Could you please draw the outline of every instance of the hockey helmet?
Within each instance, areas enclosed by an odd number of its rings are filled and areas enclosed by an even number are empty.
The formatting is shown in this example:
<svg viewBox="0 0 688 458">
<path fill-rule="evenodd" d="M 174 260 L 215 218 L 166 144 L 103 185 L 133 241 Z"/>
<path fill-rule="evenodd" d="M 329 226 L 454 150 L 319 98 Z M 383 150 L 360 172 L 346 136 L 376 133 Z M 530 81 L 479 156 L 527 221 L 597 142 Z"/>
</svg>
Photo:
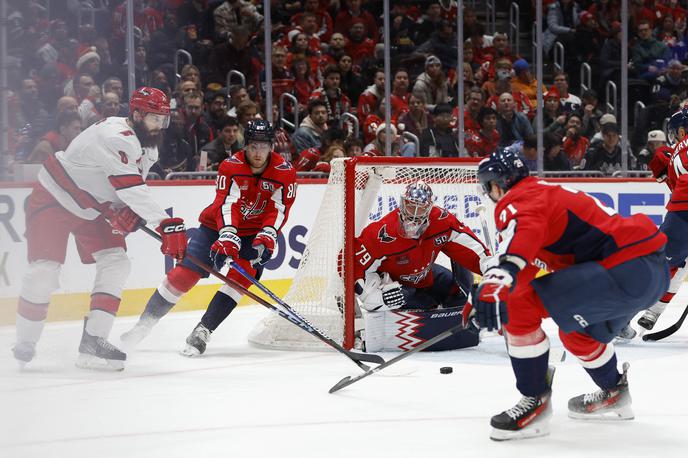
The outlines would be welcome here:
<svg viewBox="0 0 688 458">
<path fill-rule="evenodd" d="M 500 148 L 484 159 L 479 164 L 477 176 L 484 192 L 489 195 L 491 188 L 491 182 L 495 182 L 500 188 L 506 191 L 522 179 L 530 175 L 527 167 L 516 151 L 510 148 Z"/>
<path fill-rule="evenodd" d="M 688 106 L 684 106 L 684 107 L 677 111 L 669 118 L 669 122 L 667 126 L 667 136 L 670 144 L 675 144 L 683 138 L 679 138 L 679 129 L 682 128 L 684 129 L 684 137 L 686 132 L 688 132 Z"/>
<path fill-rule="evenodd" d="M 408 185 L 401 197 L 399 215 L 402 235 L 408 238 L 418 238 L 425 230 L 429 224 L 429 217 L 433 204 L 433 191 L 424 181 L 420 180 Z"/>
<path fill-rule="evenodd" d="M 134 91 L 130 99 L 130 112 L 140 111 L 146 120 L 159 128 L 166 128 L 169 126 L 170 114 L 170 100 L 164 92 L 156 88 L 148 87 L 140 87 Z"/>
<path fill-rule="evenodd" d="M 260 119 L 249 121 L 244 134 L 246 144 L 253 142 L 262 142 L 273 143 L 275 135 L 274 130 L 270 122 Z"/>
<path fill-rule="evenodd" d="M 657 148 L 654 153 L 648 164 L 649 168 L 652 172 L 653 177 L 659 182 L 663 182 L 667 179 L 668 169 L 673 152 L 672 148 L 665 145 Z"/>
</svg>

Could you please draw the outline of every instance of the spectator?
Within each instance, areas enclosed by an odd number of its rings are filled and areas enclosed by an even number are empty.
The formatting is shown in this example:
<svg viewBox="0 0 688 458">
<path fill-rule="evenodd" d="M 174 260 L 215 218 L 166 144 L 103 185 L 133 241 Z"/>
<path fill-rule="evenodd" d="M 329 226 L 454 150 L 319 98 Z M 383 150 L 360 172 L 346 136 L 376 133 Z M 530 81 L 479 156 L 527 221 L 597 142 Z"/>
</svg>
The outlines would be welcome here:
<svg viewBox="0 0 688 458">
<path fill-rule="evenodd" d="M 496 95 L 489 97 L 485 104 L 498 111 L 499 100 L 499 96 L 504 93 L 509 93 L 513 97 L 516 110 L 526 115 L 530 122 L 530 119 L 534 118 L 535 112 L 534 108 L 528 96 L 512 87 L 512 78 L 509 73 L 500 73 L 495 84 L 495 89 Z"/>
<path fill-rule="evenodd" d="M 358 100 L 357 111 L 360 124 L 362 125 L 368 115 L 377 110 L 381 100 L 384 98 L 385 90 L 385 74 L 383 70 L 377 69 L 374 73 L 373 84 L 368 87 L 361 95 Z"/>
<path fill-rule="evenodd" d="M 581 96 L 583 107 L 583 114 L 581 131 L 583 136 L 590 138 L 601 130 L 600 119 L 604 114 L 598 106 L 598 100 L 597 93 L 592 89 L 587 89 Z"/>
<path fill-rule="evenodd" d="M 466 131 L 465 146 L 468 156 L 475 157 L 486 157 L 496 150 L 500 142 L 500 135 L 496 128 L 498 115 L 494 109 L 487 107 L 482 107 L 479 111 L 478 118 L 479 128 L 476 130 L 470 130 Z"/>
<path fill-rule="evenodd" d="M 360 139 L 356 138 L 349 138 L 344 142 L 345 150 L 345 157 L 357 157 L 363 155 L 363 143 Z"/>
<path fill-rule="evenodd" d="M 483 100 L 483 93 L 478 86 L 469 86 L 469 89 L 467 93 L 467 100 L 465 104 L 464 117 L 464 131 L 472 130 L 477 131 L 481 128 L 479 120 L 479 117 L 481 109 L 484 105 Z M 458 107 L 455 107 L 453 111 L 452 122 L 452 127 L 458 127 Z"/>
<path fill-rule="evenodd" d="M 299 127 L 294 133 L 292 137 L 292 141 L 295 147 L 296 151 L 302 151 L 312 147 L 321 148 L 321 137 L 328 126 L 328 119 L 327 104 L 318 99 L 314 99 L 309 102 L 308 109 L 308 115 L 301 123 Z"/>
<path fill-rule="evenodd" d="M 238 139 L 239 131 L 239 126 L 237 120 L 233 118 L 225 115 L 217 120 L 216 125 L 218 129 L 216 138 L 204 146 L 201 151 L 207 151 L 207 161 L 206 170 L 217 170 L 220 163 L 233 154 L 241 149 Z"/>
<path fill-rule="evenodd" d="M 308 102 L 310 94 L 317 88 L 319 84 L 311 73 L 309 62 L 303 57 L 297 57 L 292 62 L 291 72 L 294 76 L 294 94 L 298 100 L 300 113 L 304 111 Z"/>
<path fill-rule="evenodd" d="M 612 25 L 612 32 L 609 38 L 606 39 L 601 49 L 599 59 L 600 63 L 605 63 L 601 66 L 600 77 L 600 85 L 603 90 L 603 82 L 610 80 L 619 81 L 620 77 L 621 61 L 621 22 L 614 22 Z"/>
<path fill-rule="evenodd" d="M 91 76 L 95 82 L 100 72 L 100 58 L 98 54 L 95 50 L 95 48 L 88 48 L 78 59 L 76 65 L 77 74 L 82 74 Z M 63 95 L 72 96 L 77 95 L 74 87 L 75 79 L 68 81 L 64 88 Z"/>
<path fill-rule="evenodd" d="M 597 143 L 589 148 L 581 165 L 585 170 L 598 170 L 607 175 L 611 175 L 612 173 L 621 169 L 622 153 L 620 143 L 619 129 L 617 123 L 607 123 L 602 126 L 602 134 L 603 140 Z"/>
<path fill-rule="evenodd" d="M 115 93 L 119 97 L 120 103 L 120 107 L 117 116 L 124 117 L 128 116 L 129 110 L 128 103 L 121 103 L 123 99 L 124 95 L 124 87 L 122 82 L 120 78 L 114 76 L 110 76 L 103 82 L 102 89 L 102 93 Z"/>
<path fill-rule="evenodd" d="M 399 124 L 404 124 L 404 130 L 413 134 L 420 138 L 423 131 L 434 126 L 433 117 L 428 112 L 426 108 L 424 97 L 422 96 L 411 94 L 409 98 L 409 111 L 401 115 L 399 119 Z"/>
<path fill-rule="evenodd" d="M 521 158 L 530 171 L 538 170 L 537 159 L 537 137 L 534 135 L 528 135 L 524 140 L 521 145 L 519 153 Z"/>
<path fill-rule="evenodd" d="M 200 92 L 193 92 L 183 96 L 183 103 L 182 107 L 184 116 L 184 127 L 192 152 L 193 164 L 188 164 L 191 170 L 195 170 L 201 149 L 214 138 L 211 128 L 205 121 L 203 114 L 203 98 Z"/>
<path fill-rule="evenodd" d="M 226 77 L 229 71 L 236 70 L 240 72 L 245 76 L 247 81 L 254 81 L 255 75 L 253 71 L 251 56 L 249 45 L 250 33 L 247 27 L 243 26 L 238 26 L 233 29 L 231 36 L 217 44 L 211 51 L 208 64 L 211 70 L 209 81 L 221 84 L 226 84 Z"/>
<path fill-rule="evenodd" d="M 350 30 L 354 22 L 359 21 L 364 25 L 365 33 L 368 38 L 374 41 L 377 41 L 378 28 L 374 18 L 370 13 L 362 8 L 362 0 L 346 0 L 346 4 L 347 6 L 340 11 L 335 20 L 334 32 L 346 33 Z"/>
<path fill-rule="evenodd" d="M 338 124 L 342 114 L 351 111 L 351 103 L 346 94 L 342 93 L 340 88 L 341 78 L 341 71 L 336 67 L 330 66 L 325 69 L 324 76 L 323 87 L 316 89 L 309 98 L 321 100 L 326 105 L 327 111 L 327 121 L 330 125 L 334 125 Z"/>
<path fill-rule="evenodd" d="M 231 36 L 236 27 L 242 25 L 248 28 L 251 34 L 257 32 L 262 22 L 263 18 L 257 11 L 256 7 L 250 2 L 243 0 L 225 0 L 222 4 L 215 9 L 213 13 L 215 34 L 217 42 L 227 41 Z"/>
<path fill-rule="evenodd" d="M 15 119 L 13 125 L 20 128 L 28 124 L 35 126 L 37 122 L 44 118 L 48 115 L 39 98 L 38 86 L 34 79 L 30 78 L 26 78 L 21 81 L 20 91 L 18 91 L 19 110 L 14 113 Z"/>
<path fill-rule="evenodd" d="M 653 11 L 644 6 L 646 0 L 631 0 L 629 6 L 629 31 L 636 30 L 641 20 L 646 20 L 654 26 L 654 22 L 657 16 Z M 617 21 L 621 21 L 620 17 Z M 615 33 L 613 30 L 612 35 Z"/>
<path fill-rule="evenodd" d="M 425 63 L 425 72 L 418 76 L 414 84 L 413 91 L 414 95 L 421 97 L 426 101 L 426 105 L 429 110 L 433 110 L 437 104 L 442 104 L 447 103 L 449 99 L 448 94 L 448 87 L 447 80 L 443 71 L 440 60 L 436 56 L 432 55 L 426 58 Z"/>
<path fill-rule="evenodd" d="M 638 34 L 638 38 L 632 48 L 632 57 L 633 67 L 641 78 L 649 81 L 653 81 L 660 75 L 666 64 L 671 59 L 671 54 L 670 50 L 666 44 L 653 38 L 651 24 L 646 20 L 641 20 L 638 24 L 637 30 Z"/>
<path fill-rule="evenodd" d="M 574 35 L 574 54 L 572 57 L 575 62 L 575 67 L 579 68 L 580 64 L 585 63 L 591 66 L 592 72 L 596 74 L 599 70 L 599 64 L 598 60 L 599 52 L 603 39 L 600 34 L 598 24 L 595 15 L 585 10 L 580 16 L 580 24 Z"/>
<path fill-rule="evenodd" d="M 669 62 L 666 73 L 659 76 L 656 80 L 652 88 L 652 101 L 655 111 L 654 117 L 661 119 L 668 117 L 678 109 L 681 102 L 688 97 L 688 79 L 684 74 L 686 67 L 679 61 L 674 59 Z"/>
<path fill-rule="evenodd" d="M 351 57 L 355 65 L 361 65 L 364 60 L 373 58 L 375 47 L 375 41 L 366 36 L 365 23 L 359 18 L 352 20 L 350 28 L 348 30 L 348 41 L 345 46 L 345 53 Z"/>
<path fill-rule="evenodd" d="M 648 132 L 646 145 L 638 154 L 638 160 L 642 165 L 644 170 L 648 170 L 648 165 L 650 161 L 654 156 L 657 150 L 661 148 L 669 154 L 669 156 L 673 155 L 673 148 L 667 145 L 667 141 L 665 133 L 661 130 L 653 130 Z"/>
<path fill-rule="evenodd" d="M 497 89 L 497 81 L 501 80 L 510 79 L 512 76 L 512 63 L 510 59 L 503 57 L 494 61 L 490 67 L 491 71 L 489 72 L 490 78 L 482 84 L 482 89 L 487 95 L 487 97 L 498 96 Z"/>
<path fill-rule="evenodd" d="M 240 85 L 232 85 L 229 90 L 229 101 L 232 106 L 227 114 L 232 117 L 238 118 L 236 111 L 239 105 L 246 101 L 250 101 L 250 97 L 245 87 Z"/>
<path fill-rule="evenodd" d="M 287 57 L 287 61 L 286 65 L 291 68 L 295 59 L 302 59 L 306 60 L 310 72 L 316 75 L 319 69 L 319 63 L 318 52 L 314 52 L 309 46 L 308 37 L 305 33 L 300 32 L 293 35 L 293 36 Z"/>
<path fill-rule="evenodd" d="M 210 127 L 213 133 L 214 137 L 217 137 L 222 129 L 226 122 L 227 110 L 227 99 L 226 92 L 223 90 L 217 91 L 209 92 L 206 98 L 207 111 L 204 114 L 206 124 Z"/>
<path fill-rule="evenodd" d="M 618 126 L 616 117 L 612 114 L 607 113 L 600 117 L 599 123 L 600 125 L 600 131 L 596 132 L 590 140 L 591 147 L 603 140 L 603 137 L 601 131 L 602 128 L 605 124 L 610 123 L 614 124 Z"/>
<path fill-rule="evenodd" d="M 459 157 L 459 151 L 457 141 L 457 136 L 450 128 L 452 107 L 444 102 L 436 106 L 433 112 L 434 118 L 434 127 L 430 127 L 422 131 L 420 139 L 420 156 L 439 157 Z"/>
<path fill-rule="evenodd" d="M 319 65 L 322 70 L 329 65 L 336 65 L 341 57 L 341 56 L 345 54 L 345 49 L 346 39 L 342 33 L 333 33 L 330 38 L 327 50 L 322 54 Z"/>
<path fill-rule="evenodd" d="M 561 41 L 567 51 L 573 50 L 573 38 L 579 23 L 580 10 L 578 4 L 573 0 L 557 0 L 549 5 L 547 13 L 547 27 L 543 35 L 543 50 L 545 55 L 549 54 L 556 41 Z M 567 52 L 570 56 L 573 53 Z"/>
<path fill-rule="evenodd" d="M 169 63 L 170 57 L 174 55 L 175 51 L 181 47 L 181 44 L 177 37 L 179 32 L 176 13 L 169 11 L 164 14 L 164 26 L 152 33 L 149 50 L 149 59 L 148 63 L 152 66 L 157 67 L 163 64 Z"/>
<path fill-rule="evenodd" d="M 115 116 L 119 116 L 120 108 L 120 98 L 116 93 L 112 92 L 108 92 L 103 95 L 100 109 L 101 119 L 105 119 L 109 117 Z"/>
<path fill-rule="evenodd" d="M 79 73 L 74 77 L 76 97 L 79 102 L 78 111 L 81 117 L 82 123 L 82 127 L 86 128 L 100 119 L 100 115 L 97 110 L 95 104 L 100 97 L 100 88 L 95 83 L 93 79 L 90 75 L 83 73 Z"/>
<path fill-rule="evenodd" d="M 577 169 L 585 156 L 590 144 L 589 139 L 582 135 L 582 117 L 577 113 L 575 112 L 568 115 L 566 125 L 565 136 L 562 142 L 562 150 L 566 155 L 572 167 Z"/>
<path fill-rule="evenodd" d="M 374 139 L 366 145 L 363 151 L 363 154 L 369 156 L 385 156 L 386 146 L 386 123 L 381 123 L 376 129 Z M 391 150 L 389 155 L 394 156 L 401 156 L 401 139 L 398 135 L 396 127 L 394 125 L 390 125 L 390 132 L 392 139 L 390 143 Z M 415 156 L 414 151 L 409 151 L 408 155 Z"/>
<path fill-rule="evenodd" d="M 238 121 L 239 125 L 240 134 L 239 135 L 239 140 L 242 147 L 244 146 L 244 135 L 243 137 L 244 129 L 248 126 L 248 122 L 257 118 L 258 116 L 258 105 L 254 102 L 249 99 L 243 101 L 238 105 L 236 107 L 236 117 Z"/>
<path fill-rule="evenodd" d="M 408 72 L 404 69 L 398 69 L 394 74 L 392 85 L 390 98 L 391 102 L 391 114 L 392 120 L 396 123 L 401 115 L 409 110 L 409 102 L 410 94 L 408 90 L 409 88 L 409 77 Z"/>
<path fill-rule="evenodd" d="M 438 1 L 431 1 L 427 3 L 427 7 L 425 13 L 418 22 L 412 35 L 414 43 L 422 43 L 428 40 L 433 32 L 439 29 L 442 19 L 442 11 Z"/>
<path fill-rule="evenodd" d="M 303 2 L 304 8 L 304 13 L 310 13 L 315 15 L 317 28 L 316 36 L 323 42 L 329 41 L 333 31 L 334 27 L 332 18 L 326 9 L 320 7 L 320 0 L 306 0 Z M 300 23 L 303 13 L 295 13 L 290 20 L 292 27 Z"/>
<path fill-rule="evenodd" d="M 543 144 L 544 148 L 543 161 L 543 169 L 549 171 L 567 171 L 571 170 L 571 166 L 569 162 L 568 158 L 562 149 L 561 139 L 557 135 L 550 132 L 545 132 L 543 135 Z"/>
<path fill-rule="evenodd" d="M 513 96 L 509 92 L 505 92 L 499 95 L 497 129 L 500 135 L 500 146 L 507 146 L 512 144 L 517 141 L 522 141 L 528 135 L 533 134 L 533 129 L 526 115 L 517 111 L 516 110 Z"/>
<path fill-rule="evenodd" d="M 436 56 L 444 63 L 445 68 L 455 68 L 457 63 L 457 54 L 458 54 L 456 37 L 454 33 L 453 25 L 456 25 L 446 20 L 442 20 L 439 27 L 431 34 L 429 39 L 418 47 L 416 52 L 427 55 L 428 54 Z"/>
<path fill-rule="evenodd" d="M 283 93 L 292 94 L 295 82 L 294 77 L 286 66 L 287 58 L 287 48 L 280 46 L 274 46 L 272 53 L 272 80 L 273 100 L 278 101 Z M 264 69 L 260 74 L 261 99 L 264 100 L 266 92 L 266 74 Z"/>
<path fill-rule="evenodd" d="M 608 38 L 612 33 L 612 23 L 621 19 L 620 14 L 620 6 L 618 1 L 606 0 L 595 0 L 592 5 L 588 8 L 588 12 L 593 16 L 598 26 L 598 32 L 602 38 Z"/>
<path fill-rule="evenodd" d="M 513 64 L 513 68 L 515 77 L 511 82 L 512 90 L 525 94 L 528 98 L 531 106 L 537 106 L 537 87 L 538 83 L 531 73 L 529 63 L 524 59 L 518 59 Z"/>
<path fill-rule="evenodd" d="M 172 110 L 170 114 L 170 126 L 165 130 L 162 143 L 159 149 L 159 160 L 151 170 L 157 173 L 164 178 L 168 173 L 173 172 L 191 171 L 195 169 L 194 149 L 187 139 L 184 117 L 183 113 L 178 110 Z"/>
<path fill-rule="evenodd" d="M 337 62 L 337 67 L 340 71 L 341 78 L 340 85 L 342 91 L 353 103 L 357 103 L 360 96 L 366 88 L 365 82 L 361 76 L 353 70 L 353 60 L 348 54 L 341 54 Z"/>
<path fill-rule="evenodd" d="M 581 99 L 577 96 L 569 92 L 569 83 L 568 76 L 565 72 L 559 71 L 554 74 L 554 85 L 559 93 L 563 112 L 567 114 L 571 113 L 580 109 L 581 105 Z"/>
<path fill-rule="evenodd" d="M 27 162 L 32 163 L 41 164 L 50 156 L 59 151 L 64 151 L 75 137 L 82 131 L 80 115 L 74 112 L 62 112 L 57 118 L 55 130 L 48 131 L 39 141 L 33 149 L 28 158 Z"/>
<path fill-rule="evenodd" d="M 544 109 L 543 112 L 543 125 L 547 127 L 549 132 L 549 127 L 552 126 L 552 130 L 559 127 L 559 123 L 564 124 L 566 117 L 562 112 L 559 92 L 553 85 L 543 96 Z M 532 122 L 533 128 L 536 132 L 537 128 L 537 118 L 535 117 Z"/>
</svg>

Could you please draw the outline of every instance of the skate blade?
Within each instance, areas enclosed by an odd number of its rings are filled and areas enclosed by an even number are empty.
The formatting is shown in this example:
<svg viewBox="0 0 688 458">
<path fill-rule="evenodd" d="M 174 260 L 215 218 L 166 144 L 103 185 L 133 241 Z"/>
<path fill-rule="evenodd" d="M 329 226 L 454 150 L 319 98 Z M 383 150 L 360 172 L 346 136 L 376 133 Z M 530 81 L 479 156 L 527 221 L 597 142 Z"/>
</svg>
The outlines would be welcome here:
<svg viewBox="0 0 688 458">
<path fill-rule="evenodd" d="M 617 409 L 594 412 L 595 413 L 582 413 L 570 411 L 568 413 L 569 418 L 578 420 L 591 421 L 628 421 L 634 419 L 634 414 L 631 406 L 626 406 Z"/>
<path fill-rule="evenodd" d="M 550 430 L 548 422 L 541 422 L 532 424 L 518 431 L 504 430 L 493 428 L 490 434 L 490 439 L 499 442 L 503 441 L 520 440 L 545 436 L 550 434 Z"/>
<path fill-rule="evenodd" d="M 179 353 L 183 356 L 191 358 L 200 356 L 201 354 L 198 349 L 190 345 L 186 345 Z"/>
<path fill-rule="evenodd" d="M 75 365 L 79 368 L 98 371 L 124 371 L 124 361 L 118 360 L 110 360 L 99 358 L 95 356 L 81 353 L 78 357 Z"/>
</svg>

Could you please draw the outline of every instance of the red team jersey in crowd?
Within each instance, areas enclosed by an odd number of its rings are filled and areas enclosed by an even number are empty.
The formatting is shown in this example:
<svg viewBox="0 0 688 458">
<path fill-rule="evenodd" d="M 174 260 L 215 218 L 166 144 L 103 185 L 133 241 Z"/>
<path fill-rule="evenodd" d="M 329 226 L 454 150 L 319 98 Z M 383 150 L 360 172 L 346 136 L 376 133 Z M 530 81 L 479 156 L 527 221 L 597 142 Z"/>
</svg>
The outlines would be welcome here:
<svg viewBox="0 0 688 458">
<path fill-rule="evenodd" d="M 670 161 L 668 169 L 667 185 L 672 192 L 670 200 L 665 208 L 670 211 L 683 211 L 688 210 L 688 137 L 684 137 L 673 149 L 673 155 Z"/>
<path fill-rule="evenodd" d="M 267 226 L 273 227 L 278 233 L 286 221 L 296 194 L 296 170 L 276 152 L 271 153 L 268 166 L 262 174 L 258 175 L 253 174 L 245 158 L 245 152 L 241 150 L 220 164 L 216 181 L 216 196 L 212 204 L 203 210 L 199 218 L 201 224 L 216 231 L 228 226 L 236 227 L 238 236 L 254 235 Z"/>
<path fill-rule="evenodd" d="M 433 275 L 431 267 L 441 252 L 471 271 L 480 274 L 480 259 L 487 253 L 487 249 L 471 230 L 445 209 L 434 206 L 430 214 L 430 224 L 419 239 L 404 238 L 400 233 L 399 209 L 393 210 L 378 221 L 369 224 L 354 241 L 355 259 L 355 281 L 365 279 L 365 273 L 379 271 L 388 273 L 393 280 L 405 285 L 417 288 L 423 288 L 431 286 L 433 282 Z"/>
<path fill-rule="evenodd" d="M 554 271 L 585 262 L 596 261 L 608 269 L 640 256 L 655 252 L 666 243 L 666 237 L 646 215 L 638 214 L 627 217 L 620 216 L 612 209 L 605 206 L 596 199 L 582 192 L 547 183 L 534 177 L 526 177 L 509 190 L 498 203 L 495 212 L 496 224 L 502 238 L 499 250 L 500 260 L 504 256 L 523 267 L 525 263 L 532 264 L 549 271 Z"/>
</svg>

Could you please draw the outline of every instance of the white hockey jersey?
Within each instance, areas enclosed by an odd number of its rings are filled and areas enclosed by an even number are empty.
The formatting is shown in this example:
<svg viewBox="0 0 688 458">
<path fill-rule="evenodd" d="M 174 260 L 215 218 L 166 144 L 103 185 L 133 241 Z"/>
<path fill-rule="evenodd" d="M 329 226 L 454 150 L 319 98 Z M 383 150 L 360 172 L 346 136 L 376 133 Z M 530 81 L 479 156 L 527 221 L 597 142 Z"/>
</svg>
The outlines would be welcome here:
<svg viewBox="0 0 688 458">
<path fill-rule="evenodd" d="M 152 198 L 149 188 L 145 185 L 144 181 L 151 167 L 158 159 L 157 148 L 143 148 L 133 130 L 127 123 L 127 118 L 119 117 L 110 117 L 94 124 L 85 130 L 72 141 L 65 151 L 60 151 L 45 161 L 38 175 L 38 179 L 42 186 L 51 193 L 62 206 L 73 214 L 83 219 L 92 220 L 96 218 L 109 206 L 120 207 L 125 205 L 129 207 L 149 224 L 156 225 L 168 216 L 164 211 Z"/>
</svg>

